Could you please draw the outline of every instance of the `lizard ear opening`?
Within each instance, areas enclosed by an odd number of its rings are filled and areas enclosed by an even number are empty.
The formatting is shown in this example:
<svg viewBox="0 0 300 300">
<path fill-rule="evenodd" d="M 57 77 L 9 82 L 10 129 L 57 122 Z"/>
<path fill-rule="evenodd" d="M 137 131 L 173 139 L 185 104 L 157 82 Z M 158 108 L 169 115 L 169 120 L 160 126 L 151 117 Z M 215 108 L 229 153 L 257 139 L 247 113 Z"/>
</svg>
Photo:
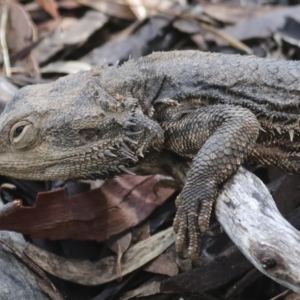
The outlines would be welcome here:
<svg viewBox="0 0 300 300">
<path fill-rule="evenodd" d="M 37 142 L 38 138 L 37 133 L 38 133 L 37 129 L 33 126 L 33 124 L 27 121 L 20 121 L 13 126 L 10 133 L 10 141 L 14 148 L 18 149 L 19 150 L 23 149 L 27 149 L 31 147 Z"/>
</svg>

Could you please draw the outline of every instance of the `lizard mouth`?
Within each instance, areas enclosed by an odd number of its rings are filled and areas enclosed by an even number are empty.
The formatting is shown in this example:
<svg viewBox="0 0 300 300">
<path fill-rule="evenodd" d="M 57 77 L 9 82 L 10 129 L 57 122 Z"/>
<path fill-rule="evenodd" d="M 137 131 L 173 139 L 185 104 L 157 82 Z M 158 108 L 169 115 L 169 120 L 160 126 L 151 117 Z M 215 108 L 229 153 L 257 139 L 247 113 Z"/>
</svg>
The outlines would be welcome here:
<svg viewBox="0 0 300 300">
<path fill-rule="evenodd" d="M 73 151 L 66 151 L 62 153 L 48 155 L 28 153 L 0 154 L 0 170 L 1 174 L 21 179 L 42 180 L 56 180 L 79 179 L 102 179 L 122 173 L 132 173 L 126 169 L 134 165 L 138 162 L 137 152 L 139 149 L 136 145 L 136 141 L 130 140 L 132 145 L 126 145 L 125 141 L 129 142 L 129 138 L 123 137 L 109 141 L 104 144 L 93 144 L 88 147 L 74 149 Z"/>
</svg>

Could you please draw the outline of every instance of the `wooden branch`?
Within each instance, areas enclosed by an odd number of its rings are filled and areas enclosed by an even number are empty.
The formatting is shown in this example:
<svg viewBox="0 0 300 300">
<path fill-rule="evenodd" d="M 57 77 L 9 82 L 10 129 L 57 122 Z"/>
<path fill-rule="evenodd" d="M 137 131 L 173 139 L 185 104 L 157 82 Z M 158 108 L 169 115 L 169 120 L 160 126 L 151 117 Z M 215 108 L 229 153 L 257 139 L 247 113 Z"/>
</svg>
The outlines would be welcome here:
<svg viewBox="0 0 300 300">
<path fill-rule="evenodd" d="M 290 225 L 279 212 L 273 199 L 265 185 L 253 174 L 241 167 L 236 175 L 225 185 L 216 203 L 216 214 L 218 220 L 228 235 L 241 251 L 255 267 L 275 281 L 289 288 L 297 293 L 300 293 L 300 232 Z"/>
</svg>

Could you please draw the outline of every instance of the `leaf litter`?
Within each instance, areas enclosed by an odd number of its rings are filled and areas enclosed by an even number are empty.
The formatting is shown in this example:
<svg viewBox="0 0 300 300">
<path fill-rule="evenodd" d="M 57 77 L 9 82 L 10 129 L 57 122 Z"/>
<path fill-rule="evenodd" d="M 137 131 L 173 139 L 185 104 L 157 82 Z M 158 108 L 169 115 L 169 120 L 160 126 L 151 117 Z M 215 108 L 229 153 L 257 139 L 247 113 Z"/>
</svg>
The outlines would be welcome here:
<svg viewBox="0 0 300 300">
<path fill-rule="evenodd" d="M 178 299 L 183 295 L 192 294 L 200 299 L 269 299 L 274 298 L 291 299 L 295 296 L 290 293 L 282 293 L 282 287 L 255 270 L 224 233 L 214 237 L 204 236 L 202 257 L 205 267 L 195 267 L 187 260 L 176 255 L 174 247 L 175 236 L 171 227 L 176 209 L 174 203 L 175 193 L 171 190 L 160 190 L 157 197 L 153 191 L 154 185 L 162 176 L 135 177 L 126 175 L 102 182 L 30 182 L 1 176 L 0 189 L 1 198 L 5 205 L 0 209 L 0 235 L 10 229 L 12 237 L 0 246 L 0 263 L 6 263 L 0 271 L 0 284 L 4 283 L 5 271 L 10 271 L 10 278 L 17 278 L 20 266 L 26 270 L 37 267 L 52 275 L 36 279 L 38 284 L 25 289 L 27 299 L 34 298 L 35 293 L 44 292 L 51 299 L 102 299 L 133 299 L 146 296 L 151 299 Z M 100 0 L 32 0 L 15 2 L 1 0 L 0 23 L 0 57 L 2 74 L 0 78 L 0 108 L 2 109 L 20 87 L 30 84 L 50 82 L 64 75 L 105 63 L 111 65 L 117 62 L 122 63 L 130 57 L 135 59 L 155 51 L 195 49 L 215 52 L 249 54 L 300 60 L 300 1 L 263 2 L 226 0 L 222 1 L 120 0 L 110 1 Z M 298 178 L 266 167 L 257 167 L 252 169 L 270 187 L 277 205 L 295 227 L 300 228 Z M 7 285 L 9 293 L 5 299 L 15 299 L 19 290 L 9 281 Z M 24 273 L 24 282 L 31 283 L 33 278 L 31 273 Z M 27 240 L 27 246 L 18 240 L 17 236 Z M 12 260 L 13 256 L 19 257 L 20 261 Z M 12 253 L 5 257 L 8 248 Z M 53 285 L 53 289 L 49 288 L 49 281 Z"/>
</svg>

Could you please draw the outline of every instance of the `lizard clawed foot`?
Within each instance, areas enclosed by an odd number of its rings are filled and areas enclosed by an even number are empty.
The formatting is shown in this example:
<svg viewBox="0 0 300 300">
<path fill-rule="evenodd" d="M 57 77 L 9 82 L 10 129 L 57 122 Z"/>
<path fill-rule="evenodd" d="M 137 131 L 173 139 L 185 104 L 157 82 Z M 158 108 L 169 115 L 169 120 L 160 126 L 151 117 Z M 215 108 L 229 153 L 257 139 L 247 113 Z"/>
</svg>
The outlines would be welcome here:
<svg viewBox="0 0 300 300">
<path fill-rule="evenodd" d="M 177 236 L 175 244 L 177 252 L 182 253 L 188 244 L 188 256 L 192 262 L 196 263 L 198 266 L 201 261 L 199 257 L 201 246 L 201 233 L 202 233 L 208 230 L 214 199 L 206 200 L 200 200 L 199 198 L 187 199 L 184 198 L 182 193 L 176 198 L 176 203 L 178 210 L 174 220 L 174 230 L 177 234 Z"/>
</svg>

